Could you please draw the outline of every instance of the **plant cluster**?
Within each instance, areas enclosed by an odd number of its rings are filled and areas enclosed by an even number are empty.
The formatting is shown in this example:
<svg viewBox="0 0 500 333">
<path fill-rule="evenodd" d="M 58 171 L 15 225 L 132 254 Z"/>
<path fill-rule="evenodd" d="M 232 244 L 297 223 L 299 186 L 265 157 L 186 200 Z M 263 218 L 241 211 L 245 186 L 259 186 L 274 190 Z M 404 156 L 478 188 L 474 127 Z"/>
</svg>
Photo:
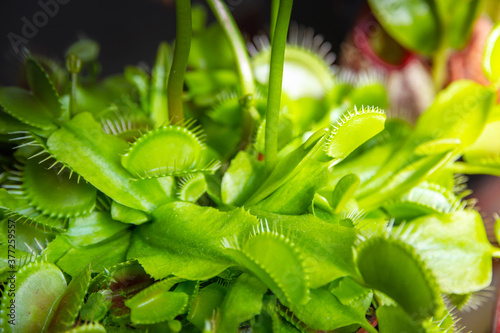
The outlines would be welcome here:
<svg viewBox="0 0 500 333">
<path fill-rule="evenodd" d="M 415 124 L 383 110 L 391 108 L 384 80 L 376 73 L 355 74 L 331 68 L 334 59 L 324 41 L 309 30 L 292 28 L 287 40 L 292 0 L 273 1 L 271 41 L 259 36 L 248 48 L 222 0 L 207 0 L 218 22 L 207 27 L 205 9 L 191 6 L 189 0 L 176 0 L 177 38 L 174 47 L 161 42 L 152 71 L 129 65 L 122 74 L 98 80 L 98 45 L 90 40 L 80 40 L 67 51 L 65 69 L 56 62 L 27 53 L 25 65 L 27 88 L 0 87 L 0 139 L 16 146 L 12 155 L 2 156 L 0 244 L 0 281 L 12 279 L 12 291 L 5 285 L 0 303 L 0 326 L 4 332 L 326 332 L 447 332 L 459 330 L 453 310 L 474 306 L 491 282 L 493 257 L 500 257 L 500 250 L 489 243 L 481 217 L 468 199 L 463 173 L 500 174 L 500 110 L 496 104 L 500 75 L 500 26 L 491 33 L 482 64 L 491 87 L 462 79 L 447 86 Z M 432 25 L 417 7 L 429 1 L 370 1 L 383 26 L 407 47 L 433 53 L 417 30 Z M 446 41 L 459 45 L 457 24 L 472 25 L 471 17 L 452 14 Z M 416 19 L 409 33 L 402 18 Z"/>
</svg>

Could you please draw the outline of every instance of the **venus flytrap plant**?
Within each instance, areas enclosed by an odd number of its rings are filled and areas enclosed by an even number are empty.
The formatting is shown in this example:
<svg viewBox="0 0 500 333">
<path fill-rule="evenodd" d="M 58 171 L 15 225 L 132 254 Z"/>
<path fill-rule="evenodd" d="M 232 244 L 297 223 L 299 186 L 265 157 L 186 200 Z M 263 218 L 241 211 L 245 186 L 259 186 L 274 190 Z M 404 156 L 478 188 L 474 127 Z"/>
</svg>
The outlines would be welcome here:
<svg viewBox="0 0 500 333">
<path fill-rule="evenodd" d="M 466 307 L 491 281 L 491 258 L 500 256 L 500 250 L 488 242 L 481 217 L 464 198 L 463 185 L 453 176 L 456 171 L 497 173 L 499 148 L 494 139 L 498 118 L 494 90 L 465 80 L 445 88 L 413 128 L 407 122 L 385 113 L 381 108 L 390 107 L 383 79 L 330 74 L 324 43 L 310 32 L 298 43 L 292 32 L 290 46 L 286 42 L 292 0 L 273 1 L 272 50 L 260 49 L 251 61 L 244 49 L 240 32 L 224 4 L 217 0 L 208 1 L 222 29 L 209 28 L 204 35 L 199 29 L 205 24 L 201 11 L 191 16 L 190 2 L 177 1 L 178 33 L 172 61 L 167 44 L 161 44 L 151 78 L 140 68 L 128 67 L 123 75 L 99 83 L 82 75 L 59 92 L 35 57 L 25 62 L 30 91 L 17 88 L 0 88 L 0 134 L 10 134 L 17 146 L 0 181 L 1 230 L 0 247 L 3 256 L 12 238 L 6 230 L 16 220 L 16 253 L 25 257 L 14 265 L 1 256 L 0 277 L 5 277 L 10 269 L 17 269 L 15 302 L 18 325 L 10 325 L 8 305 L 15 296 L 3 291 L 0 307 L 0 326 L 4 332 L 240 332 L 307 332 L 324 331 L 355 332 L 362 328 L 368 332 L 441 332 L 460 331 L 451 306 Z M 317 96 L 297 81 L 282 87 L 283 77 L 302 73 L 321 88 Z M 81 43 L 70 48 L 85 65 L 95 60 L 92 43 Z M 484 62 L 485 70 L 496 85 L 497 63 L 487 50 Z M 225 150 L 255 134 L 256 142 L 238 152 Z M 420 42 L 418 27 L 408 27 L 407 43 Z M 260 80 L 260 69 L 269 67 L 269 80 Z M 495 50 L 498 39 L 493 32 L 488 50 Z M 266 118 L 255 131 L 251 129 L 262 113 Z M 69 61 L 69 72 L 76 78 L 75 61 Z M 307 50 L 306 44 L 322 53 L 316 56 Z M 220 49 L 200 48 L 207 41 Z M 282 102 L 290 111 L 279 114 Z M 404 7 L 409 16 L 419 13 Z M 374 315 L 378 320 L 378 328 L 372 325 Z M 230 66 L 217 60 L 224 56 Z"/>
</svg>

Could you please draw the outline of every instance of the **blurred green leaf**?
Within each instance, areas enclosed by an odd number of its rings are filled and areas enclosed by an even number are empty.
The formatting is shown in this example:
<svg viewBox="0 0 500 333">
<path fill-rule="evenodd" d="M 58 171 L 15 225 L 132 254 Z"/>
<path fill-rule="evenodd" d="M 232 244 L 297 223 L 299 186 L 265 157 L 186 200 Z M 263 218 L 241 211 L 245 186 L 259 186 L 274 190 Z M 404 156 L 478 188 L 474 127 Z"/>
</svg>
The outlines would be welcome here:
<svg viewBox="0 0 500 333">
<path fill-rule="evenodd" d="M 384 29 L 390 33 L 392 37 L 405 47 L 417 53 L 428 55 L 432 54 L 439 45 L 442 33 L 435 2 L 431 0 L 411 0 L 407 1 L 393 0 L 369 0 L 369 3 L 375 15 L 380 22 Z"/>
</svg>

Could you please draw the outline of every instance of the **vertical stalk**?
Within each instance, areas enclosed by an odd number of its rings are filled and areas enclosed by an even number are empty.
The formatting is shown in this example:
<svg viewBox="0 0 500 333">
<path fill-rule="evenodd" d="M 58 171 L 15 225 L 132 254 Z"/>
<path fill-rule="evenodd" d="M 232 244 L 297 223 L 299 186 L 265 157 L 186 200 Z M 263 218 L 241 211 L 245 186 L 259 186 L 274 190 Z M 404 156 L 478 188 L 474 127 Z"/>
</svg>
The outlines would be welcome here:
<svg viewBox="0 0 500 333">
<path fill-rule="evenodd" d="M 224 2 L 221 0 L 207 0 L 209 5 L 226 36 L 229 42 L 234 57 L 236 62 L 239 78 L 242 89 L 242 94 L 241 103 L 243 110 L 243 125 L 242 142 L 241 149 L 250 143 L 253 133 L 254 119 L 259 117 L 258 111 L 254 108 L 252 98 L 255 92 L 255 83 L 253 73 L 249 56 L 242 36 L 237 25 Z"/>
<path fill-rule="evenodd" d="M 269 174 L 277 164 L 279 116 L 282 88 L 283 72 L 287 36 L 293 1 L 294 0 L 280 0 L 279 7 L 275 30 L 272 44 L 269 79 L 268 98 L 266 117 L 265 140 L 265 153 L 266 169 Z"/>
<path fill-rule="evenodd" d="M 71 89 L 69 103 L 69 108 L 67 113 L 63 114 L 63 119 L 69 120 L 75 112 L 76 104 L 77 85 L 77 81 L 78 73 L 81 71 L 82 63 L 76 54 L 70 53 L 66 59 L 66 69 L 70 72 L 71 80 Z"/>
<path fill-rule="evenodd" d="M 433 80 L 436 92 L 439 92 L 443 87 L 446 80 L 447 73 L 447 69 L 449 54 L 449 50 L 443 44 L 436 52 L 432 59 L 432 68 L 431 73 Z"/>
<path fill-rule="evenodd" d="M 176 38 L 172 65 L 168 81 L 167 90 L 168 110 L 172 123 L 182 122 L 184 118 L 183 113 L 182 99 L 184 78 L 190 50 L 192 33 L 192 28 L 191 5 L 190 0 L 176 0 Z"/>
<path fill-rule="evenodd" d="M 255 92 L 255 86 L 252 68 L 245 44 L 238 28 L 225 3 L 221 0 L 207 0 L 208 3 L 219 23 L 226 35 L 230 44 L 237 66 L 242 88 L 243 95 L 253 95 Z"/>
<path fill-rule="evenodd" d="M 76 105 L 76 95 L 77 83 L 77 79 L 78 75 L 76 73 L 72 73 L 71 76 L 71 94 L 69 108 L 70 114 L 70 118 L 74 113 Z"/>
<path fill-rule="evenodd" d="M 275 31 L 278 13 L 280 2 L 280 0 L 272 0 L 271 4 L 271 8 L 270 27 L 270 36 L 271 44 L 274 37 L 274 33 Z"/>
</svg>

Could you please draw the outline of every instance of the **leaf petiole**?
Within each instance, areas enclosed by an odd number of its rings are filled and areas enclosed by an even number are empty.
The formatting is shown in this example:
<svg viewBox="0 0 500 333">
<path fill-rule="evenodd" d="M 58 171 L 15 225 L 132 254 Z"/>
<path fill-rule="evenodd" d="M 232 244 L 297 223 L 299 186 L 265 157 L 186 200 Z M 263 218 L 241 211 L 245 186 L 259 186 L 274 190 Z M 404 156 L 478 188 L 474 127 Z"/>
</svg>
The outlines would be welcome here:
<svg viewBox="0 0 500 333">
<path fill-rule="evenodd" d="M 75 112 L 76 104 L 77 84 L 77 80 L 78 74 L 81 70 L 82 65 L 81 61 L 76 54 L 70 53 L 67 57 L 66 61 L 66 65 L 67 69 L 70 73 L 71 77 L 71 88 L 69 104 L 69 110 L 63 114 L 63 119 L 69 120 L 74 113 Z"/>
<path fill-rule="evenodd" d="M 276 26 L 277 19 L 280 2 L 280 0 L 272 0 L 271 4 L 271 8 L 270 27 L 270 35 L 271 43 L 273 39 Z"/>
<path fill-rule="evenodd" d="M 269 81 L 269 88 L 267 109 L 266 116 L 265 141 L 265 153 L 266 169 L 269 174 L 277 163 L 279 116 L 281 97 L 283 73 L 287 36 L 293 1 L 294 0 L 283 0 L 279 2 L 279 7 L 273 39 L 271 54 Z"/>
</svg>

